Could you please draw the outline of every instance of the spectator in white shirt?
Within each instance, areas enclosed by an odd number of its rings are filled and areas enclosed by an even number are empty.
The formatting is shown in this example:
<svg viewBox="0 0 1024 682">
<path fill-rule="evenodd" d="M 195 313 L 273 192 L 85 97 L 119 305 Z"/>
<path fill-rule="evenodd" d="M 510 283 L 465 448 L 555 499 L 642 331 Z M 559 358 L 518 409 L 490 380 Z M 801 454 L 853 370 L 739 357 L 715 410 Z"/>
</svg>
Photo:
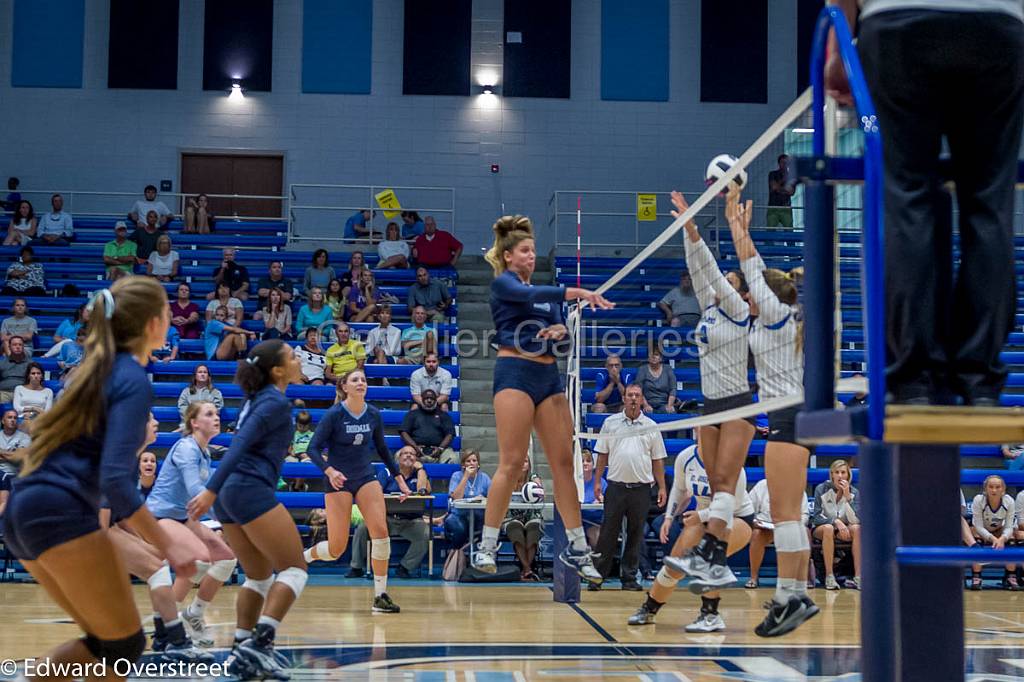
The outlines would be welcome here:
<svg viewBox="0 0 1024 682">
<path fill-rule="evenodd" d="M 982 488 L 983 492 L 975 496 L 972 505 L 973 516 L 972 520 L 973 534 L 980 544 L 999 550 L 1005 549 L 1008 542 L 1013 536 L 1015 525 L 1015 500 L 1006 491 L 1005 481 L 998 474 L 986 477 Z M 1003 581 L 1004 588 L 1014 591 L 1021 590 L 1016 574 L 1016 565 L 1011 563 L 1006 565 Z M 974 564 L 972 568 L 971 590 L 981 590 L 981 564 Z"/>
<path fill-rule="evenodd" d="M 178 252 L 172 249 L 171 239 L 167 234 L 163 234 L 158 237 L 155 250 L 149 254 L 146 266 L 148 275 L 152 276 L 162 282 L 174 281 L 178 274 L 180 257 Z"/>
<path fill-rule="evenodd" d="M 215 292 L 215 296 L 208 304 L 206 310 L 206 318 L 207 324 L 212 319 L 217 308 L 221 306 L 227 307 L 230 313 L 226 322 L 232 325 L 240 326 L 244 318 L 244 309 L 242 301 L 234 297 L 227 282 L 221 282 L 216 287 Z"/>
<path fill-rule="evenodd" d="M 73 219 L 71 214 L 63 210 L 63 198 L 59 193 L 51 196 L 51 211 L 40 217 L 37 227 L 37 237 L 30 243 L 34 245 L 47 246 L 67 246 L 74 236 Z"/>
<path fill-rule="evenodd" d="M 51 408 L 53 403 L 53 391 L 43 385 L 44 372 L 41 366 L 36 362 L 32 362 L 27 366 L 25 384 L 15 387 L 13 395 L 13 406 L 18 416 L 22 420 L 26 431 L 32 420 Z"/>
<path fill-rule="evenodd" d="M 385 238 L 378 246 L 379 261 L 377 267 L 378 269 L 399 268 L 407 268 L 409 264 L 410 252 L 409 244 L 401 238 L 400 230 L 398 224 L 393 221 L 387 224 Z"/>
<path fill-rule="evenodd" d="M 768 488 L 766 479 L 762 479 L 749 491 L 749 497 L 755 509 L 754 523 L 749 552 L 751 576 L 744 587 L 751 589 L 759 588 L 759 573 L 766 547 L 774 541 L 774 525 L 772 521 Z M 808 496 L 804 493 L 801 505 L 801 524 L 806 526 L 809 514 Z M 809 585 L 813 587 L 813 573 L 809 573 Z"/>
<path fill-rule="evenodd" d="M 397 364 L 402 354 L 401 330 L 391 324 L 392 316 L 391 306 L 387 304 L 381 304 L 378 310 L 378 325 L 369 331 L 365 345 L 368 356 L 373 356 L 375 364 Z"/>
<path fill-rule="evenodd" d="M 38 221 L 35 215 L 31 202 L 22 199 L 18 204 L 14 214 L 9 222 L 7 234 L 3 242 L 3 246 L 28 245 L 36 235 L 38 226 Z"/>
<path fill-rule="evenodd" d="M 18 476 L 19 468 L 16 454 L 17 450 L 28 447 L 31 441 L 30 437 L 23 431 L 17 430 L 18 420 L 16 411 L 10 408 L 2 414 L 2 431 L 0 431 L 0 516 L 2 516 L 6 505 L 13 480 Z"/>
<path fill-rule="evenodd" d="M 156 200 L 157 194 L 157 188 L 152 185 L 147 185 L 144 190 L 144 200 L 137 200 L 128 214 L 128 219 L 139 228 L 145 228 L 147 213 L 152 210 L 156 212 L 158 217 L 157 224 L 158 228 L 164 228 L 173 217 L 172 213 L 162 201 Z"/>
<path fill-rule="evenodd" d="M 433 390 L 437 396 L 437 404 L 444 412 L 449 410 L 449 397 L 451 393 L 453 381 L 451 373 L 439 365 L 439 358 L 436 352 L 431 352 L 424 355 L 423 366 L 413 372 L 410 378 L 410 390 L 414 404 L 412 409 L 416 409 L 423 405 L 422 392 L 428 388 Z"/>
<path fill-rule="evenodd" d="M 325 376 L 326 358 L 320 346 L 320 331 L 315 327 L 311 327 L 306 330 L 305 337 L 305 342 L 303 346 L 295 348 L 295 356 L 300 361 L 303 380 L 305 384 L 321 386 L 325 384 Z"/>
</svg>

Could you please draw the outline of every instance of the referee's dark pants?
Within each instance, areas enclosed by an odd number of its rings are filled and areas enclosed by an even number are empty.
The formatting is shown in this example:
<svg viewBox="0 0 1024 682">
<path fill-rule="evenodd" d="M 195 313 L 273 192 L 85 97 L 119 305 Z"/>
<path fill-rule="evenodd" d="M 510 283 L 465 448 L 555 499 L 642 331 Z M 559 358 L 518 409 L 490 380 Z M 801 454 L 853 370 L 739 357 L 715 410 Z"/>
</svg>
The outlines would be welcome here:
<svg viewBox="0 0 1024 682">
<path fill-rule="evenodd" d="M 887 336 L 890 387 L 899 400 L 940 396 L 947 388 L 970 399 L 998 397 L 1007 373 L 998 356 L 1014 323 L 1016 297 L 1013 234 L 1014 191 L 1022 128 L 1022 94 L 1024 90 L 1024 24 L 1006 14 L 990 12 L 948 12 L 910 10 L 879 13 L 862 21 L 858 49 L 878 116 L 884 152 Z M 951 203 L 940 185 L 938 162 L 944 136 L 948 143 L 959 211 L 961 266 L 953 285 Z"/>
<path fill-rule="evenodd" d="M 623 483 L 609 480 L 604 496 L 604 515 L 595 552 L 600 554 L 595 566 L 602 576 L 609 578 L 615 559 L 618 555 L 619 534 L 622 524 L 622 519 L 626 518 L 626 529 L 625 544 L 620 565 L 620 576 L 624 582 L 635 582 L 639 561 L 639 552 L 644 535 L 644 525 L 649 511 L 651 483 Z"/>
</svg>

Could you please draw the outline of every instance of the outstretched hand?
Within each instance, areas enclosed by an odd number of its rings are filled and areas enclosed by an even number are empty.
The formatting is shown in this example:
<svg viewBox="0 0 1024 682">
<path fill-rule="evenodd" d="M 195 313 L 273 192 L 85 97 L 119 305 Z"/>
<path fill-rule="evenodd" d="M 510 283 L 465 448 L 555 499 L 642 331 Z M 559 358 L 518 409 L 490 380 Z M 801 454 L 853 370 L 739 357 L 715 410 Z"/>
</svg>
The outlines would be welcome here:
<svg viewBox="0 0 1024 682">
<path fill-rule="evenodd" d="M 670 198 L 675 210 L 671 210 L 671 215 L 678 220 L 689 208 L 689 205 L 685 198 L 680 192 L 673 190 L 670 194 Z M 700 240 L 698 229 L 696 223 L 690 218 L 684 225 L 691 240 L 695 242 Z"/>
</svg>

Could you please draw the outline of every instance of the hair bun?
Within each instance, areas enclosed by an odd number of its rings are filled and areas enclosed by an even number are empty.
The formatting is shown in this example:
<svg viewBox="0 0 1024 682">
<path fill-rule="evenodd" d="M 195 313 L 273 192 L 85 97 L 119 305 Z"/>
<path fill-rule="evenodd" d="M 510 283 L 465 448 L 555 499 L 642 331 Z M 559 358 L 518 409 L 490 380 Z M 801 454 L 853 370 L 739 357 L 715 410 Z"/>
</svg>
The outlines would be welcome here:
<svg viewBox="0 0 1024 682">
<path fill-rule="evenodd" d="M 493 230 L 499 239 L 503 238 L 516 231 L 525 232 L 533 236 L 533 225 L 529 217 L 518 215 L 511 216 L 507 215 L 501 217 L 494 223 Z"/>
</svg>

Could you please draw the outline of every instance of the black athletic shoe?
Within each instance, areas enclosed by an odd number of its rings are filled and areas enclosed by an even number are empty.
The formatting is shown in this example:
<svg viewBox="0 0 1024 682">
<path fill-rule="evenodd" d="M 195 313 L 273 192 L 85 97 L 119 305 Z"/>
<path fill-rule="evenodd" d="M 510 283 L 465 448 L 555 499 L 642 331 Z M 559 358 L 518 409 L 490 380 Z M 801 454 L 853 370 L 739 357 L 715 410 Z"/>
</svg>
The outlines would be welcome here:
<svg viewBox="0 0 1024 682">
<path fill-rule="evenodd" d="M 344 576 L 347 578 L 362 578 L 364 574 L 363 568 L 351 567 L 347 574 Z"/>
<path fill-rule="evenodd" d="M 801 594 L 800 598 L 806 608 L 806 614 L 805 621 L 813 617 L 818 614 L 820 610 L 811 598 L 806 594 Z"/>
<path fill-rule="evenodd" d="M 786 604 L 780 605 L 773 600 L 765 603 L 768 612 L 762 622 L 755 629 L 755 634 L 761 637 L 775 637 L 787 634 L 814 615 L 800 597 L 791 596 Z"/>
<path fill-rule="evenodd" d="M 154 633 L 152 639 L 151 649 L 155 652 L 163 652 L 167 647 L 169 643 L 169 640 L 165 632 L 161 637 Z"/>
<path fill-rule="evenodd" d="M 400 607 L 394 603 L 387 593 L 383 593 L 374 599 L 372 610 L 375 613 L 400 613 Z"/>
<path fill-rule="evenodd" d="M 400 579 L 411 579 L 412 577 L 411 573 L 405 567 L 400 565 L 396 570 L 396 577 Z"/>
<path fill-rule="evenodd" d="M 274 651 L 272 643 L 260 643 L 254 638 L 250 638 L 236 646 L 236 657 L 245 661 L 250 667 L 250 673 L 254 671 L 257 676 L 262 679 L 272 679 L 284 682 L 290 679 L 290 675 L 280 663 Z"/>
<path fill-rule="evenodd" d="M 624 591 L 643 591 L 644 589 L 638 582 L 634 581 L 623 581 L 620 588 Z"/>
<path fill-rule="evenodd" d="M 244 657 L 239 654 L 239 646 L 240 642 L 235 642 L 231 651 L 225 661 L 226 670 L 230 675 L 239 680 L 257 680 L 261 679 L 259 670 L 254 666 Z"/>
</svg>

